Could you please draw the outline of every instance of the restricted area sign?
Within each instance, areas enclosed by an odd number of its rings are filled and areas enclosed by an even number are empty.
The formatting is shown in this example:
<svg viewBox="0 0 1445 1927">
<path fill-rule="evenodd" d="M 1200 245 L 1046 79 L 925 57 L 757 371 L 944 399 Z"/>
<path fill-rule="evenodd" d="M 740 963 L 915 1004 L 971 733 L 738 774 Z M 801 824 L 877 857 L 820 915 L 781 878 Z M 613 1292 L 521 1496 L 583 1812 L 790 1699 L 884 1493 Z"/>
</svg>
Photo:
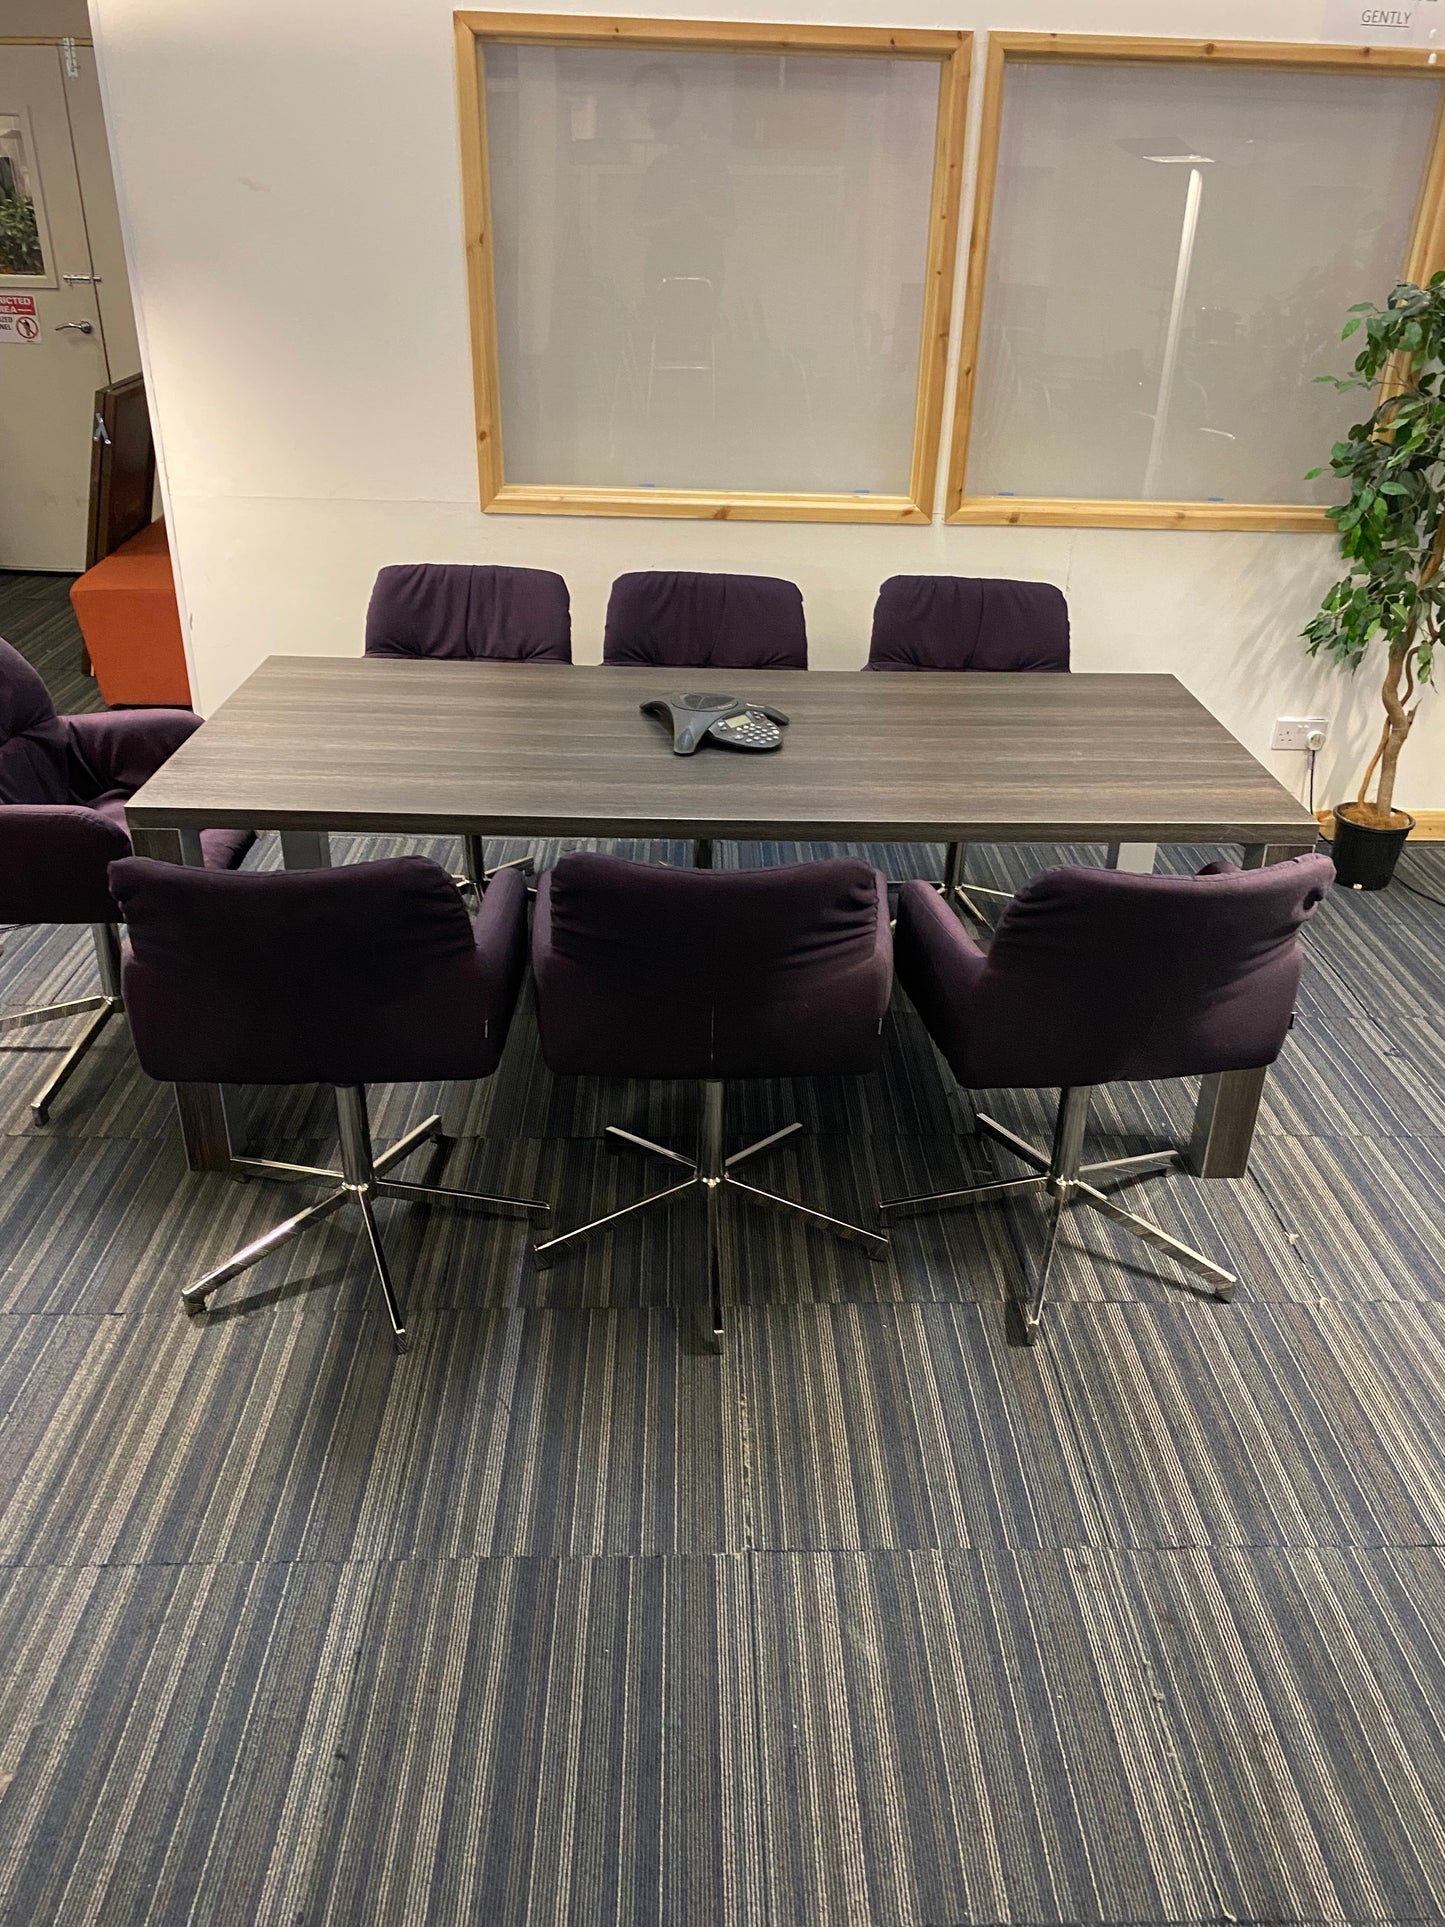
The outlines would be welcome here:
<svg viewBox="0 0 1445 1927">
<path fill-rule="evenodd" d="M 33 343 L 39 339 L 40 330 L 34 296 L 0 292 L 0 345 Z"/>
</svg>

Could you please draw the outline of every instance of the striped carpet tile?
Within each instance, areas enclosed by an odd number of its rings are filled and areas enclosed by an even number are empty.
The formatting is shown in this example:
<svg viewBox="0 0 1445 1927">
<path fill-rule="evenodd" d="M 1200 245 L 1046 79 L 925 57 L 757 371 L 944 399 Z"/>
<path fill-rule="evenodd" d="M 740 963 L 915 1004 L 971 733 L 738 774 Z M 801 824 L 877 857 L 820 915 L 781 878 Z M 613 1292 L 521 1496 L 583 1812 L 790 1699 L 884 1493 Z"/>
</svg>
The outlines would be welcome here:
<svg viewBox="0 0 1445 1927">
<path fill-rule="evenodd" d="M 1003 1316 L 973 1307 L 860 1305 L 749 1311 L 729 1336 L 729 1363 L 746 1429 L 749 1546 L 770 1550 L 1010 1543 L 1026 1547 L 1101 1541 L 1104 1520 L 1073 1433 L 1059 1421 L 1057 1385 L 1019 1348 L 1005 1343 Z"/>
<path fill-rule="evenodd" d="M 0 1802 L 0 1922 L 134 1923 L 170 1927 L 186 1922 L 293 1922 L 299 1917 L 272 1909 L 267 1895 L 285 1876 L 290 1855 L 306 1856 L 313 1843 L 281 1832 L 293 1787 L 315 1737 L 314 1708 L 345 1703 L 374 1578 L 364 1567 L 274 1564 L 0 1571 L 0 1650 L 34 1660 L 47 1690 L 19 1698 L 20 1670 L 6 1666 L 7 1788 Z"/>
<path fill-rule="evenodd" d="M 276 1306 L 204 1331 L 176 1319 L 48 1319 L 17 1333 L 2 1377 L 0 1560 L 9 1565 L 603 1555 L 915 1546 L 1430 1545 L 1445 1540 L 1445 1446 L 1435 1421 L 1445 1392 L 1445 1333 L 1437 1307 L 1238 1307 L 1213 1315 L 1128 1306 L 1059 1308 L 1045 1353 L 1011 1346 L 999 1308 L 852 1306 L 738 1313 L 721 1365 L 692 1348 L 667 1313 L 424 1315 L 404 1366 L 378 1341 L 376 1307 Z"/>
<path fill-rule="evenodd" d="M 1252 1178 L 1278 1218 L 1317 1293 L 1358 1303 L 1380 1299 L 1445 1300 L 1445 1133 L 1380 1139 L 1344 1137 L 1257 1139 L 1251 1163 Z M 1268 1280 L 1248 1279 L 1251 1296 L 1270 1296 Z"/>
<path fill-rule="evenodd" d="M 377 1346 L 374 1318 L 275 1306 L 201 1335 L 177 1313 L 154 1318 L 34 1320 L 47 1330 L 0 1435 L 0 1461 L 6 1474 L 0 1516 L 0 1562 L 17 1565 L 154 1564 L 337 1557 L 352 1541 L 391 1368 L 389 1349 Z"/>
<path fill-rule="evenodd" d="M 1157 1697 L 1224 1919 L 1425 1922 L 1445 1917 L 1445 1726 L 1438 1686 L 1445 1660 L 1445 1555 L 1432 1548 L 1135 1553 L 1112 1560 L 1112 1577 L 1128 1602 L 1109 1606 L 1140 1642 L 1138 1673 Z"/>
<path fill-rule="evenodd" d="M 1210 1898 L 1195 1843 L 1178 1809 L 1176 1773 L 1140 1683 L 1094 1631 L 1067 1554 L 832 1553 L 754 1560 L 765 1813 L 793 1817 L 768 1829 L 766 1873 L 771 1910 L 764 1918 L 882 1923 L 1129 1921 L 1201 1917 Z"/>
<path fill-rule="evenodd" d="M 1331 1307 L 1220 1307 L 1205 1313 L 1133 1305 L 1055 1308 L 1045 1351 L 1010 1345 L 1003 1312 L 991 1307 L 834 1307 L 826 1311 L 750 1313 L 732 1338 L 749 1442 L 751 1544 L 771 1549 L 921 1545 L 1425 1545 L 1445 1542 L 1445 1438 L 1429 1414 L 1445 1401 L 1445 1326 L 1436 1307 L 1387 1306 L 1379 1317 Z"/>
<path fill-rule="evenodd" d="M 294 1784 L 294 1807 L 326 1803 L 320 1850 L 309 1865 L 298 1861 L 276 1887 L 277 1917 L 384 1923 L 500 1921 L 645 1923 L 762 1920 L 754 1704 L 747 1568 L 738 1560 L 409 1562 L 379 1567 L 351 1694 L 328 1750 L 338 1762 L 323 1795 L 319 1764 Z"/>
<path fill-rule="evenodd" d="M 1444 1669 L 1445 1575 L 1439 1550 L 1003 1550 L 797 1553 L 670 1560 L 423 1560 L 360 1566 L 122 1568 L 0 1574 L 0 1635 L 46 1668 L 47 1693 L 5 1680 L 10 1785 L 0 1807 L 1 1918 L 364 1923 L 806 1921 L 821 1927 L 941 1927 L 942 1923 L 1434 1921 L 1445 1906 L 1445 1740 L 1438 1698 L 1423 1687 Z M 187 1815 L 186 1826 L 155 1827 L 154 1811 Z"/>
<path fill-rule="evenodd" d="M 0 1383 L 0 1563 L 19 1565 L 270 1561 L 713 1551 L 745 1543 L 745 1443 L 727 1375 L 665 1314 L 431 1313 L 415 1320 L 415 1348 L 398 1362 L 385 1339 L 380 1307 L 276 1304 L 204 1329 L 181 1316 L 34 1320 L 16 1335 Z"/>
<path fill-rule="evenodd" d="M 97 683 L 81 670 L 83 640 L 68 595 L 74 575 L 0 570 L 0 637 L 11 642 L 42 675 L 60 714 L 98 710 L 104 707 Z"/>
<path fill-rule="evenodd" d="M 1445 1437 L 1436 1425 L 1421 1429 L 1421 1414 L 1445 1399 L 1445 1330 L 1438 1307 L 1384 1306 L 1361 1312 L 1333 1303 L 1317 1308 L 1289 1305 L 1212 1307 L 1207 1311 L 1119 1306 L 1059 1309 L 1051 1336 L 1052 1370 L 1059 1375 L 1059 1420 L 1073 1431 L 1105 1520 L 1105 1542 L 1128 1546 L 1445 1544 Z"/>
</svg>

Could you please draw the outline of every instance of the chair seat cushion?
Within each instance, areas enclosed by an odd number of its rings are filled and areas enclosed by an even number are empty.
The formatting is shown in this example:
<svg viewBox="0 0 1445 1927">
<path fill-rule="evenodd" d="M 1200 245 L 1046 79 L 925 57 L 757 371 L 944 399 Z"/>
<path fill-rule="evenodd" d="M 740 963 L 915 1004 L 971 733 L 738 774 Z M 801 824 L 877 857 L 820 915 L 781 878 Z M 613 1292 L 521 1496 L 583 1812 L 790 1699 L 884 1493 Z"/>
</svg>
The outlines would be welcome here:
<svg viewBox="0 0 1445 1927">
<path fill-rule="evenodd" d="M 69 594 L 103 698 L 110 705 L 190 705 L 191 695 L 165 524 L 159 519 L 76 579 Z"/>
<path fill-rule="evenodd" d="M 200 832 L 204 867 L 208 870 L 233 870 L 238 867 L 255 840 L 255 833 L 247 829 L 207 829 Z M 125 814 L 126 793 L 114 792 L 96 800 L 90 807 L 108 822 L 126 834 L 129 843 L 129 829 Z M 129 849 L 115 854 L 124 855 L 129 853 Z"/>
</svg>

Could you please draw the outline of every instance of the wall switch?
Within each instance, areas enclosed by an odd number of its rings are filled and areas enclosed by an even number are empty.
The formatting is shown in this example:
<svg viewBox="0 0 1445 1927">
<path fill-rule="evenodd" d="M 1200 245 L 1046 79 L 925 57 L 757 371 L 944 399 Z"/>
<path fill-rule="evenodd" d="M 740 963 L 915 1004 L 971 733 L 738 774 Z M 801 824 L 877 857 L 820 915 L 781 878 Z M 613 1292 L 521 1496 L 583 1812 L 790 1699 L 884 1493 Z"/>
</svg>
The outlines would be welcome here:
<svg viewBox="0 0 1445 1927">
<path fill-rule="evenodd" d="M 1307 751 L 1311 746 L 1309 739 L 1315 733 L 1322 740 L 1314 746 L 1322 747 L 1328 733 L 1327 719 L 1320 717 L 1282 717 L 1275 720 L 1271 742 L 1272 750 Z"/>
</svg>

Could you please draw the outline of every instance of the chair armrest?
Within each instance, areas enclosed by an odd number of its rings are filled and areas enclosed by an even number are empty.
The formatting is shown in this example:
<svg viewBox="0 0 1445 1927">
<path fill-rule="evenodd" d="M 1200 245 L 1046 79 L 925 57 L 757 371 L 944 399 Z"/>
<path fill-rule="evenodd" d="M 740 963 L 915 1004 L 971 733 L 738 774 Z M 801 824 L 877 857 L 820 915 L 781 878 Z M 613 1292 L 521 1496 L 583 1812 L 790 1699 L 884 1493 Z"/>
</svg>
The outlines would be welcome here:
<svg viewBox="0 0 1445 1927">
<path fill-rule="evenodd" d="M 200 725 L 201 720 L 192 710 L 150 708 L 75 714 L 62 718 L 69 738 L 72 788 L 80 801 L 119 791 L 133 795 Z"/>
<path fill-rule="evenodd" d="M 115 922 L 119 916 L 107 883 L 107 865 L 132 853 L 125 832 L 92 809 L 77 805 L 8 805 L 0 808 L 0 921 L 20 924 Z"/>
<path fill-rule="evenodd" d="M 940 894 L 921 880 L 907 882 L 900 895 L 894 949 L 896 975 L 944 1055 L 956 1071 L 964 1059 L 970 1006 L 979 981 L 987 967 L 987 957 Z"/>
<path fill-rule="evenodd" d="M 473 923 L 477 957 L 491 990 L 488 998 L 490 1034 L 500 1043 L 505 1039 L 527 959 L 527 887 L 520 870 L 502 868 L 487 885 Z"/>
</svg>

